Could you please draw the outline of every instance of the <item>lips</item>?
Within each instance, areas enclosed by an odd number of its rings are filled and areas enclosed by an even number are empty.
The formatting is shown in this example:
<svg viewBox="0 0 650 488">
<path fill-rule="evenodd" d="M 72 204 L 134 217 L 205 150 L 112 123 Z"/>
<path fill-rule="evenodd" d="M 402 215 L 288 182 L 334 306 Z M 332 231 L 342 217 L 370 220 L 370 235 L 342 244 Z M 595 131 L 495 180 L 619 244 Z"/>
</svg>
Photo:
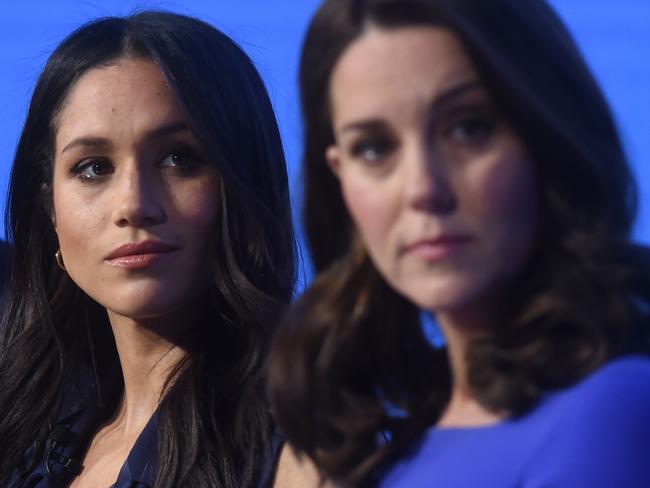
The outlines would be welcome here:
<svg viewBox="0 0 650 488">
<path fill-rule="evenodd" d="M 417 256 L 426 260 L 433 261 L 444 258 L 461 248 L 465 245 L 470 243 L 473 239 L 470 235 L 444 235 L 433 238 L 427 238 L 419 239 L 407 245 L 403 249 L 403 253 Z"/>
<path fill-rule="evenodd" d="M 148 267 L 172 255 L 179 250 L 179 247 L 162 241 L 150 241 L 152 240 L 138 243 L 128 243 L 117 248 L 110 253 L 105 259 L 108 263 L 112 265 L 131 269 Z"/>
</svg>

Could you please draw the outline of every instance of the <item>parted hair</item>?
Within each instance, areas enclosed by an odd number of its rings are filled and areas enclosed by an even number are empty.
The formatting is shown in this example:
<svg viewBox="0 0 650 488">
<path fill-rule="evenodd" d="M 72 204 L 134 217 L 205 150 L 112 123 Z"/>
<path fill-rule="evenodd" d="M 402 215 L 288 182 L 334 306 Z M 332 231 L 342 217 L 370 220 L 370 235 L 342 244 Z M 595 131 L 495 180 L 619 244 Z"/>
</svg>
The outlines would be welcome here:
<svg viewBox="0 0 650 488">
<path fill-rule="evenodd" d="M 221 179 L 219 216 L 211 261 L 212 281 L 204 296 L 204 317 L 187 338 L 189 353 L 170 376 L 158 411 L 156 487 L 240 487 L 256 485 L 275 432 L 264 393 L 261 371 L 273 325 L 291 299 L 294 286 L 294 244 L 285 161 L 276 120 L 264 84 L 248 56 L 228 37 L 204 21 L 172 13 L 143 12 L 122 18 L 103 18 L 81 27 L 64 40 L 51 55 L 35 87 L 13 165 L 7 206 L 8 238 L 15 248 L 0 335 L 0 483 L 4 487 L 15 468 L 22 469 L 23 479 L 44 451 L 47 435 L 60 410 L 66 388 L 82 381 L 79 375 L 91 373 L 101 404 L 115 404 L 116 396 L 107 399 L 110 383 L 122 384 L 118 357 L 106 312 L 57 267 L 53 256 L 58 247 L 50 212 L 56 117 L 76 81 L 91 69 L 106 66 L 123 57 L 148 59 L 159 67 L 207 161 L 217 166 Z M 23 459 L 26 452 L 32 452 L 31 459 Z"/>
<path fill-rule="evenodd" d="M 339 184 L 325 161 L 326 148 L 334 142 L 328 93 L 331 74 L 343 52 L 371 26 L 382 29 L 429 25 L 447 28 L 459 38 L 488 92 L 532 155 L 539 181 L 541 215 L 533 257 L 516 280 L 492 336 L 473 342 L 468 352 L 468 380 L 477 399 L 488 409 L 517 416 L 532 408 L 544 392 L 571 385 L 613 357 L 634 351 L 649 352 L 650 257 L 647 249 L 630 241 L 637 203 L 637 188 L 606 100 L 562 21 L 543 0 L 325 0 L 311 22 L 302 51 L 300 75 L 302 108 L 305 127 L 303 220 L 317 277 L 290 310 L 276 336 L 270 357 L 269 392 L 278 424 L 297 451 L 309 455 L 324 475 L 354 487 L 372 483 L 385 467 L 437 421 L 450 397 L 451 379 L 446 349 L 433 347 L 424 336 L 416 307 L 388 286 L 370 260 L 344 204 Z"/>
</svg>

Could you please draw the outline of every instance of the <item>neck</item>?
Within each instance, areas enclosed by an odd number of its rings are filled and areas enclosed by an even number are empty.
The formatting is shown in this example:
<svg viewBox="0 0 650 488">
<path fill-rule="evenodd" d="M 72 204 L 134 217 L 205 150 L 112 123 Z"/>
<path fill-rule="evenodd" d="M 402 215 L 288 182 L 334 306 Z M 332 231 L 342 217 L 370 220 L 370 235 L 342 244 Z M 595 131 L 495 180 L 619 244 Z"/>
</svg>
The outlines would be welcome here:
<svg viewBox="0 0 650 488">
<path fill-rule="evenodd" d="M 127 432 L 140 432 L 158 406 L 171 373 L 189 352 L 183 340 L 190 328 L 180 328 L 179 324 L 191 323 L 186 314 L 181 319 L 180 314 L 148 320 L 137 320 L 107 311 L 115 339 L 124 381 L 124 392 L 113 421 Z"/>
<path fill-rule="evenodd" d="M 475 311 L 471 313 L 466 310 L 459 312 L 441 312 L 436 315 L 436 319 L 446 341 L 452 380 L 452 387 L 450 400 L 439 421 L 439 426 L 452 427 L 474 427 L 488 425 L 500 420 L 504 415 L 489 411 L 479 403 L 469 383 L 468 378 L 467 352 L 472 342 L 476 339 L 487 336 L 492 328 L 494 314 L 484 308 L 479 312 Z"/>
</svg>

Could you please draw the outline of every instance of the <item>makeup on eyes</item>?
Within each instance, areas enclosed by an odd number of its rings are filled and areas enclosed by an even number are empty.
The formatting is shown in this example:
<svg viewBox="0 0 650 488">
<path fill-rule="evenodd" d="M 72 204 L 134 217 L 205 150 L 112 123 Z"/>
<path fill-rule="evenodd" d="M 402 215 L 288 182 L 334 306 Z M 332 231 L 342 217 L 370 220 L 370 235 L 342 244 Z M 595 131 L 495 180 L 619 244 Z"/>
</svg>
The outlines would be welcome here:
<svg viewBox="0 0 650 488">
<path fill-rule="evenodd" d="M 163 155 L 151 158 L 155 162 L 155 166 L 165 170 L 172 171 L 180 176 L 188 176 L 196 172 L 199 166 L 206 164 L 205 159 L 201 155 L 196 145 L 185 141 L 164 143 L 164 150 L 158 152 Z M 96 183 L 108 177 L 115 172 L 116 166 L 112 159 L 110 151 L 106 151 L 103 155 L 85 157 L 73 165 L 69 170 L 72 175 L 85 183 Z"/>
</svg>

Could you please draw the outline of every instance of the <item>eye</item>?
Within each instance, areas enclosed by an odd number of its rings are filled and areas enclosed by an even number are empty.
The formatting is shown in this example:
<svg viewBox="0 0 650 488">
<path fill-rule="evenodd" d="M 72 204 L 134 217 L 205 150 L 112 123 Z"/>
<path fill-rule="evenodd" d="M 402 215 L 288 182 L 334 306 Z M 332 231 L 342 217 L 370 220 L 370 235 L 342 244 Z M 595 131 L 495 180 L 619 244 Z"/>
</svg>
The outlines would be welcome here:
<svg viewBox="0 0 650 488">
<path fill-rule="evenodd" d="M 72 168 L 72 172 L 81 180 L 93 181 L 101 179 L 113 173 L 114 169 L 110 162 L 103 160 L 98 159 L 94 160 L 86 160 L 82 161 Z"/>
<path fill-rule="evenodd" d="M 350 153 L 355 159 L 359 159 L 365 162 L 371 163 L 375 163 L 379 162 L 390 154 L 394 147 L 393 141 L 387 137 L 369 137 L 365 138 L 361 138 L 351 146 Z"/>
<path fill-rule="evenodd" d="M 490 140 L 491 136 L 495 133 L 498 123 L 497 119 L 489 114 L 469 114 L 459 117 L 454 121 L 450 125 L 447 132 L 449 137 L 455 142 L 460 144 L 473 146 L 484 144 Z"/>
<path fill-rule="evenodd" d="M 176 168 L 182 170 L 190 170 L 195 168 L 202 164 L 202 159 L 200 158 L 196 149 L 189 147 L 183 147 L 171 151 L 159 161 L 159 166 L 163 167 Z"/>
</svg>

